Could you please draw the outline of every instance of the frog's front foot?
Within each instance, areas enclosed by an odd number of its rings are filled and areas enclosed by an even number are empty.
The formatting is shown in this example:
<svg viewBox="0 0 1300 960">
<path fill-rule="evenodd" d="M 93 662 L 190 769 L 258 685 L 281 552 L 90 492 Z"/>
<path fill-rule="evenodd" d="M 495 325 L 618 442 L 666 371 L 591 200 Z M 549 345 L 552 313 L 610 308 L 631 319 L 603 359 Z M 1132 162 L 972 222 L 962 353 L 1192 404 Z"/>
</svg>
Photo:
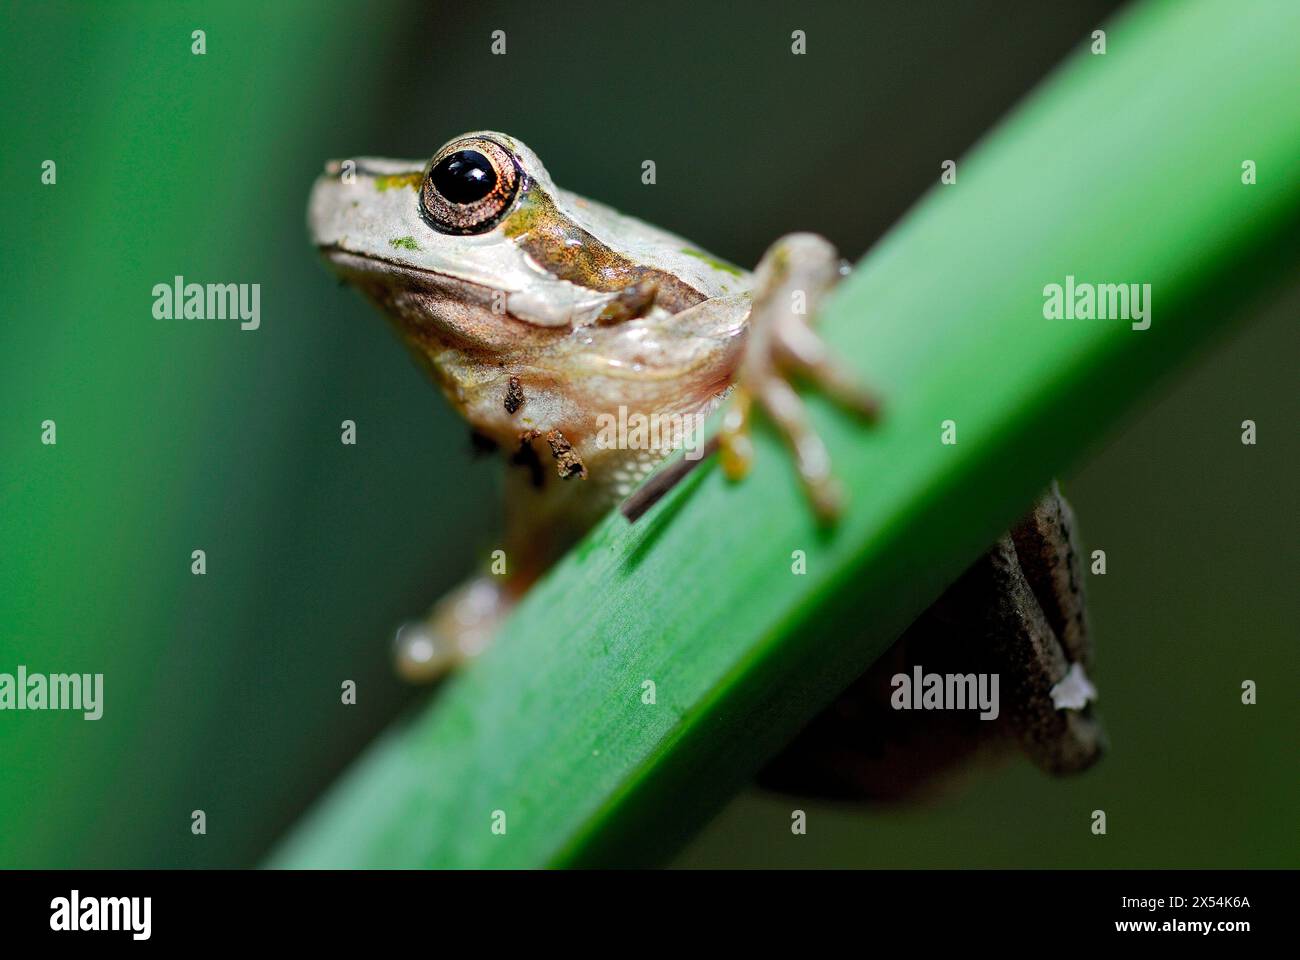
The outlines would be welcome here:
<svg viewBox="0 0 1300 960">
<path fill-rule="evenodd" d="M 430 683 L 439 679 L 487 648 L 497 627 L 514 604 L 499 578 L 483 575 L 469 580 L 438 601 L 424 620 L 406 622 L 396 633 L 394 650 L 397 672 L 406 680 L 413 683 Z"/>
<path fill-rule="evenodd" d="M 798 474 L 817 515 L 826 522 L 834 519 L 842 508 L 843 494 L 833 474 L 827 448 L 810 423 L 804 404 L 792 386 L 793 378 L 804 379 L 868 421 L 876 418 L 880 409 L 877 397 L 859 384 L 854 376 L 836 361 L 809 323 L 823 297 L 840 278 L 840 257 L 825 238 L 801 232 L 780 238 L 766 253 L 756 269 L 754 297 L 744 350 L 735 378 L 735 386 L 719 437 L 723 468 L 732 480 L 746 475 L 754 455 L 749 433 L 751 409 L 755 401 L 763 408 L 793 452 Z"/>
</svg>

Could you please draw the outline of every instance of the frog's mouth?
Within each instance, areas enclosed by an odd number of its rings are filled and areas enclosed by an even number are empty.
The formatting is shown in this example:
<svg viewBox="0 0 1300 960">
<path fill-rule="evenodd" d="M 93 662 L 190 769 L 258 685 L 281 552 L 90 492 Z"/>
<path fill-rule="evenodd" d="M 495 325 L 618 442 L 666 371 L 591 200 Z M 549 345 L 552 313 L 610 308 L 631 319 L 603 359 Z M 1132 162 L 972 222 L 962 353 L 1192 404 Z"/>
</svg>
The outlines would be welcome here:
<svg viewBox="0 0 1300 960">
<path fill-rule="evenodd" d="M 439 302 L 455 300 L 468 305 L 490 305 L 493 288 L 458 276 L 371 254 L 365 254 L 343 249 L 334 243 L 319 248 L 342 282 L 355 287 L 387 307 L 400 307 L 404 295 L 431 300 L 430 307 Z M 438 319 L 444 311 L 429 309 L 423 311 L 430 319 Z M 454 327 L 453 318 L 448 317 L 448 325 Z"/>
<path fill-rule="evenodd" d="M 342 282 L 356 288 L 393 320 L 407 339 L 429 352 L 450 347 L 499 355 L 544 344 L 569 333 L 570 329 L 540 327 L 508 312 L 503 314 L 496 307 L 501 292 L 496 288 L 456 275 L 412 265 L 384 257 L 347 250 L 336 244 L 322 244 L 317 247 Z"/>
<path fill-rule="evenodd" d="M 490 289 L 486 286 L 453 274 L 422 267 L 417 267 L 402 261 L 345 249 L 336 243 L 318 245 L 319 252 L 326 258 L 345 281 L 352 283 L 357 275 L 373 277 L 377 274 L 388 275 L 418 281 L 422 278 L 439 278 L 454 281 L 461 284 Z"/>
</svg>

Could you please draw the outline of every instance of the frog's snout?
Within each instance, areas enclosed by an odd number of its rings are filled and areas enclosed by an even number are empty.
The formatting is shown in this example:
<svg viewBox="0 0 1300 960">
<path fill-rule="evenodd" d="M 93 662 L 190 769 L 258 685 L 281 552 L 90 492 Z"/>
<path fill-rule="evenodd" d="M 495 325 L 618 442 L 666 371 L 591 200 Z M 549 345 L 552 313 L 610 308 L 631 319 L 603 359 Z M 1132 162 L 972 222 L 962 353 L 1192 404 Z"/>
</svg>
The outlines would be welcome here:
<svg viewBox="0 0 1300 960">
<path fill-rule="evenodd" d="M 348 236 L 362 232 L 362 214 L 371 204 L 367 189 L 369 185 L 348 166 L 349 161 L 330 160 L 325 163 L 323 171 L 314 181 L 309 198 L 307 224 L 312 243 L 320 249 L 342 244 Z"/>
</svg>

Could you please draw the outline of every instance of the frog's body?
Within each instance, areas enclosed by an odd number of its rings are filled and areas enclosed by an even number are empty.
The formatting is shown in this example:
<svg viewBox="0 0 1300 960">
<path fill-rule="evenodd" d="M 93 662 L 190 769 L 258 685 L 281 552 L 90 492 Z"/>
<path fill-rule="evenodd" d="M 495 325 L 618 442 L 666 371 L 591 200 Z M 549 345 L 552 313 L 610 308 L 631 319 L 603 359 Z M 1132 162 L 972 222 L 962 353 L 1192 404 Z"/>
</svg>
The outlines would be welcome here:
<svg viewBox="0 0 1300 960">
<path fill-rule="evenodd" d="M 483 133 L 459 138 L 450 145 L 478 151 L 491 162 L 516 165 L 514 197 L 489 229 L 479 234 L 444 233 L 430 225 L 426 204 L 415 200 L 428 165 L 362 158 L 356 162 L 356 181 L 345 184 L 334 171 L 319 179 L 312 198 L 311 220 L 316 240 L 341 276 L 366 292 L 398 324 L 399 330 L 473 429 L 513 453 L 526 433 L 559 431 L 586 470 L 590 495 L 603 502 L 625 494 L 656 460 L 637 451 L 597 448 L 597 418 L 618 409 L 687 415 L 715 406 L 736 368 L 750 305 L 751 275 L 692 254 L 685 240 L 556 187 L 531 150 L 504 135 Z"/>
<path fill-rule="evenodd" d="M 427 619 L 399 633 L 399 666 L 412 679 L 432 679 L 484 647 L 501 615 L 555 558 L 672 452 L 695 439 L 681 429 L 653 433 L 652 442 L 609 444 L 605 424 L 635 416 L 688 426 L 728 401 L 720 438 L 724 468 L 733 478 L 744 474 L 752 454 L 747 434 L 751 404 L 760 404 L 791 447 L 797 472 L 818 515 L 832 520 L 842 505 L 825 448 L 810 427 L 789 378 L 799 375 L 866 418 L 875 415 L 876 399 L 833 361 L 807 321 L 842 270 L 840 259 L 827 240 L 805 233 L 777 240 L 752 275 L 704 253 L 682 238 L 556 187 L 535 154 L 517 139 L 486 130 L 453 139 L 427 162 L 365 158 L 330 164 L 313 188 L 308 219 L 314 241 L 341 278 L 361 290 L 382 309 L 475 433 L 494 442 L 509 458 L 505 577 L 479 577 L 441 601 Z"/>
<path fill-rule="evenodd" d="M 655 430 L 653 443 L 609 444 L 601 426 L 633 416 L 681 425 L 697 423 L 738 386 L 726 433 L 726 464 L 731 474 L 742 474 L 748 463 L 747 411 L 751 398 L 766 407 L 795 450 L 800 475 L 819 513 L 832 516 L 840 502 L 824 449 L 807 424 L 787 375 L 796 371 L 829 388 L 849 406 L 869 415 L 875 402 L 830 361 L 804 316 L 838 276 L 839 259 L 828 242 L 810 235 L 793 235 L 777 243 L 754 275 L 701 252 L 684 239 L 556 187 L 532 150 L 502 133 L 478 132 L 451 140 L 427 163 L 368 158 L 330 164 L 313 189 L 308 216 L 314 240 L 341 278 L 359 288 L 384 311 L 475 433 L 496 443 L 521 469 L 512 469 L 507 508 L 507 578 L 470 587 L 473 609 L 485 612 L 491 589 L 497 590 L 501 612 L 566 547 L 690 436 Z M 452 635 L 462 618 L 455 596 L 422 628 L 405 631 L 400 662 L 411 677 L 434 677 L 470 650 L 478 650 L 492 618 L 475 617 L 482 626 L 468 639 Z M 792 308 L 794 286 L 803 293 L 804 313 Z"/>
</svg>

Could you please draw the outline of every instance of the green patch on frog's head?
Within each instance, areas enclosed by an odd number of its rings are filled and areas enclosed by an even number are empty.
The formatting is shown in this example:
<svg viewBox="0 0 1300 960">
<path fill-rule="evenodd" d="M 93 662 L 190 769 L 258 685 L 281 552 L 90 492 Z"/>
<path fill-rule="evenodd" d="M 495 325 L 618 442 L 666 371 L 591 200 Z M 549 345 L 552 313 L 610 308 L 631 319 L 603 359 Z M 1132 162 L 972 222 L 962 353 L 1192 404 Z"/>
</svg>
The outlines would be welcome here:
<svg viewBox="0 0 1300 960">
<path fill-rule="evenodd" d="M 419 251 L 421 248 L 414 238 L 410 236 L 392 238 L 388 243 L 393 247 L 413 251 Z"/>
<path fill-rule="evenodd" d="M 738 267 L 728 262 L 715 257 L 703 251 L 689 247 L 685 247 L 681 249 L 682 253 L 700 260 L 717 270 L 730 274 L 739 278 L 744 276 L 744 272 Z"/>
<path fill-rule="evenodd" d="M 377 191 L 382 192 L 391 189 L 408 188 L 414 190 L 419 190 L 423 177 L 423 171 L 413 171 L 409 173 L 381 175 L 374 177 L 374 184 Z"/>
</svg>

